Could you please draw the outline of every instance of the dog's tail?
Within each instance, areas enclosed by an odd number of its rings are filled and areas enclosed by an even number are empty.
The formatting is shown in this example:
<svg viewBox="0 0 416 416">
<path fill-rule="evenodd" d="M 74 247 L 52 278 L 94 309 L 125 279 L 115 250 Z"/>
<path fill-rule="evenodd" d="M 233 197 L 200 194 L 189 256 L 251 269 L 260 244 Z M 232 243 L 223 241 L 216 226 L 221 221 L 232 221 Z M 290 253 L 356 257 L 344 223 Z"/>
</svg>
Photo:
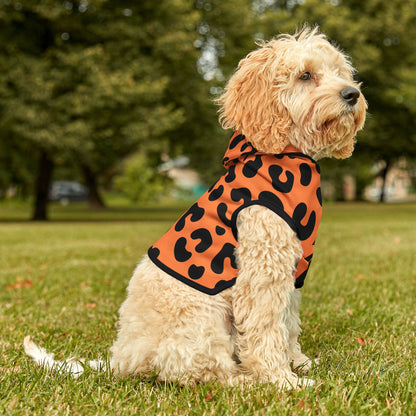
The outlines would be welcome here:
<svg viewBox="0 0 416 416">
<path fill-rule="evenodd" d="M 99 371 L 105 371 L 107 367 L 106 362 L 102 360 L 96 360 L 86 361 L 82 359 L 69 358 L 63 361 L 58 361 L 54 359 L 54 353 L 48 353 L 45 349 L 38 346 L 32 341 L 31 336 L 25 336 L 23 343 L 25 353 L 32 358 L 36 364 L 44 367 L 52 371 L 63 373 L 69 373 L 72 377 L 77 378 L 83 373 L 86 366 Z"/>
</svg>

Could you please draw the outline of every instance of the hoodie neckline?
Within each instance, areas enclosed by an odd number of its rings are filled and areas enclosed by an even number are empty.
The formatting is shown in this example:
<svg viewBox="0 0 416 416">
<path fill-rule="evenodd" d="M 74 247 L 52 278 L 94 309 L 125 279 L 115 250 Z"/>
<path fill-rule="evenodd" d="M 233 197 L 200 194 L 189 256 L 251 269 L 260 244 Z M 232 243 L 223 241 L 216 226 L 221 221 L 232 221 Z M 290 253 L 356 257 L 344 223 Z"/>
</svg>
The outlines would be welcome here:
<svg viewBox="0 0 416 416">
<path fill-rule="evenodd" d="M 266 157 L 269 156 L 273 157 L 274 156 L 289 155 L 293 156 L 306 158 L 313 162 L 314 164 L 318 166 L 318 163 L 311 157 L 303 153 L 297 148 L 295 146 L 291 145 L 286 146 L 284 150 L 280 153 L 276 154 L 270 153 L 265 153 L 258 150 L 247 139 L 244 135 L 236 133 L 235 132 L 231 138 L 223 159 L 223 165 L 227 168 L 235 164 L 240 160 L 245 160 L 248 156 L 253 155 L 262 156 Z"/>
<path fill-rule="evenodd" d="M 281 154 L 292 153 L 296 153 L 303 154 L 299 149 L 292 145 L 288 145 L 281 153 Z"/>
</svg>

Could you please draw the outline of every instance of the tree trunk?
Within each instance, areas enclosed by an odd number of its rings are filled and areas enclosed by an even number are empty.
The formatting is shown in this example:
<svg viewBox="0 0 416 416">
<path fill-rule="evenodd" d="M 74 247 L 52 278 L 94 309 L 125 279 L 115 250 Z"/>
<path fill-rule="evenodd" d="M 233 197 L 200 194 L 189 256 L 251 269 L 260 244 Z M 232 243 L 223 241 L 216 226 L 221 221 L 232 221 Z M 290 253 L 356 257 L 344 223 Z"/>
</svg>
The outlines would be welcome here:
<svg viewBox="0 0 416 416">
<path fill-rule="evenodd" d="M 391 165 L 389 160 L 386 160 L 385 163 L 386 163 L 381 173 L 382 173 L 382 186 L 379 199 L 379 202 L 385 202 L 386 194 L 386 181 L 387 175 Z"/>
<path fill-rule="evenodd" d="M 84 178 L 85 184 L 89 191 L 89 203 L 92 208 L 97 209 L 101 209 L 106 208 L 105 204 L 102 198 L 98 189 L 97 181 L 96 176 L 89 166 L 82 164 L 81 167 Z"/>
<path fill-rule="evenodd" d="M 47 214 L 48 200 L 48 196 L 51 183 L 54 164 L 52 160 L 49 156 L 46 151 L 42 150 L 40 155 L 37 176 L 35 184 L 35 201 L 34 206 L 32 220 L 41 221 L 46 221 L 48 218 Z"/>
</svg>

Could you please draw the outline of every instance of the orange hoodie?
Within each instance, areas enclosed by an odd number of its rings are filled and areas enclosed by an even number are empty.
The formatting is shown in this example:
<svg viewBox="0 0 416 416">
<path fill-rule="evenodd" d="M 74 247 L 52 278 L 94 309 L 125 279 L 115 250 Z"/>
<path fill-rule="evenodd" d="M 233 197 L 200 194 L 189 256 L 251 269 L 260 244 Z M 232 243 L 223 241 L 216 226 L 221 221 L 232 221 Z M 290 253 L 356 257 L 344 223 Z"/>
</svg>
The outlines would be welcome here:
<svg viewBox="0 0 416 416">
<path fill-rule="evenodd" d="M 303 250 L 303 256 L 298 262 L 294 275 L 296 288 L 302 287 L 311 261 L 322 209 L 319 166 L 315 161 L 292 146 L 288 146 L 281 154 L 267 154 L 258 151 L 246 140 L 245 136 L 235 133 L 231 139 L 223 161 L 227 171 L 217 182 L 194 203 L 191 207 L 149 250 L 148 255 L 155 264 L 167 273 L 192 287 L 210 295 L 214 295 L 233 285 L 238 275 L 238 269 L 233 252 L 238 244 L 237 216 L 241 210 L 251 205 L 260 205 L 268 208 L 277 214 L 296 232 Z"/>
</svg>

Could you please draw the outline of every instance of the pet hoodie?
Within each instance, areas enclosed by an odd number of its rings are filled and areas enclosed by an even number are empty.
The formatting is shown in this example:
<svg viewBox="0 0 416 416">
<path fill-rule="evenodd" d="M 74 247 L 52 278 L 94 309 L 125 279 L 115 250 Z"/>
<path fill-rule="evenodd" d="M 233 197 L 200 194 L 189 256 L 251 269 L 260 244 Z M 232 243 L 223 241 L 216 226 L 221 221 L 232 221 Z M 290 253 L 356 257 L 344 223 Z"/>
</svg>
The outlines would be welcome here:
<svg viewBox="0 0 416 416">
<path fill-rule="evenodd" d="M 294 274 L 296 288 L 302 287 L 311 261 L 322 210 L 319 166 L 312 158 L 299 152 L 295 147 L 289 146 L 280 154 L 267 154 L 258 151 L 246 140 L 245 136 L 235 133 L 231 139 L 222 163 L 228 171 L 188 209 L 185 213 L 148 251 L 149 258 L 165 272 L 192 287 L 210 295 L 214 295 L 233 285 L 238 275 L 238 268 L 235 260 L 234 251 L 238 244 L 237 215 L 243 209 L 252 205 L 260 205 L 268 208 L 281 217 L 298 236 L 304 253 L 296 266 Z"/>
</svg>

